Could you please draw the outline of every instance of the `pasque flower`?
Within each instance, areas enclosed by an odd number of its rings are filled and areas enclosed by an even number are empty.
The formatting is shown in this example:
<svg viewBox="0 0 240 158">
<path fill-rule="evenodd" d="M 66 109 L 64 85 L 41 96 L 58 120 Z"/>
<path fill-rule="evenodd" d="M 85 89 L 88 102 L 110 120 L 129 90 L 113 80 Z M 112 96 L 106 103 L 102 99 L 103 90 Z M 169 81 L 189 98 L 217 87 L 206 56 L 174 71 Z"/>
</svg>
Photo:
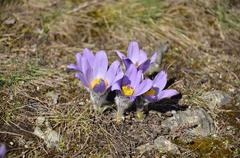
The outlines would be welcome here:
<svg viewBox="0 0 240 158">
<path fill-rule="evenodd" d="M 169 89 L 163 90 L 165 87 L 167 83 L 167 75 L 165 71 L 160 71 L 155 77 L 152 82 L 152 86 L 148 91 L 143 94 L 143 98 L 151 102 L 157 101 L 165 98 L 169 98 L 173 96 L 178 94 L 178 92 L 174 89 Z"/>
<path fill-rule="evenodd" d="M 0 144 L 0 158 L 4 158 L 7 152 L 6 146 L 4 144 Z"/>
<path fill-rule="evenodd" d="M 117 82 L 113 85 L 111 89 L 119 91 L 121 95 L 125 96 L 131 99 L 132 100 L 134 100 L 136 97 L 141 95 L 148 91 L 152 86 L 152 81 L 149 79 L 144 79 L 143 81 L 143 75 L 142 70 L 136 70 L 138 69 L 134 66 L 136 65 L 131 64 L 126 71 L 122 79 Z"/>
<path fill-rule="evenodd" d="M 78 71 L 75 76 L 81 80 L 81 81 L 87 89 L 96 93 L 100 93 L 102 94 L 112 86 L 112 84 L 119 80 L 123 77 L 123 73 L 121 70 L 119 61 L 114 61 L 108 68 L 108 59 L 106 53 L 103 51 L 98 51 L 95 56 L 89 49 L 84 49 L 82 55 L 79 53 L 76 54 L 76 60 L 77 60 L 76 64 L 71 64 L 67 67 Z"/>
<path fill-rule="evenodd" d="M 138 69 L 134 66 L 136 65 L 131 64 L 126 71 L 122 79 L 117 82 L 112 86 L 111 90 L 115 90 L 118 91 L 118 95 L 115 98 L 115 102 L 117 106 L 117 121 L 124 119 L 124 112 L 133 104 L 135 99 L 139 96 L 147 92 L 152 86 L 152 81 L 149 79 L 143 79 L 143 75 L 142 70 L 136 70 Z"/>
<path fill-rule="evenodd" d="M 116 51 L 117 55 L 121 58 L 127 70 L 131 64 L 134 64 L 138 69 L 143 71 L 143 72 L 147 70 L 152 63 L 154 63 L 157 57 L 157 53 L 154 53 L 150 59 L 147 58 L 147 54 L 141 49 L 139 47 L 138 43 L 135 41 L 133 41 L 129 43 L 128 49 L 128 53 L 127 57 L 122 53 L 120 51 Z"/>
</svg>

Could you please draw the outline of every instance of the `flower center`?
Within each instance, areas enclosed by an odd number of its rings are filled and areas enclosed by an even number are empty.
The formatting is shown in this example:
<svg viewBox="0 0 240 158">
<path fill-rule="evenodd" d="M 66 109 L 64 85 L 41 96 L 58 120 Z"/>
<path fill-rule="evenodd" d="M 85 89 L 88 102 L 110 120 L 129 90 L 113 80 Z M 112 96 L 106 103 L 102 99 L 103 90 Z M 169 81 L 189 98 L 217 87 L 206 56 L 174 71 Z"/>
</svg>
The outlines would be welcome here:
<svg viewBox="0 0 240 158">
<path fill-rule="evenodd" d="M 103 78 L 98 78 L 94 79 L 91 83 L 91 88 L 93 89 L 97 86 L 99 86 L 103 81 L 104 87 L 105 88 L 106 88 L 108 83 L 106 82 L 108 81 L 101 79 Z"/>
<path fill-rule="evenodd" d="M 147 91 L 144 95 L 149 96 L 155 95 L 157 93 L 155 89 L 151 88 L 151 89 Z"/>
<path fill-rule="evenodd" d="M 127 85 L 123 86 L 122 87 L 122 91 L 125 96 L 130 96 L 134 93 L 134 89 L 131 87 Z"/>
</svg>

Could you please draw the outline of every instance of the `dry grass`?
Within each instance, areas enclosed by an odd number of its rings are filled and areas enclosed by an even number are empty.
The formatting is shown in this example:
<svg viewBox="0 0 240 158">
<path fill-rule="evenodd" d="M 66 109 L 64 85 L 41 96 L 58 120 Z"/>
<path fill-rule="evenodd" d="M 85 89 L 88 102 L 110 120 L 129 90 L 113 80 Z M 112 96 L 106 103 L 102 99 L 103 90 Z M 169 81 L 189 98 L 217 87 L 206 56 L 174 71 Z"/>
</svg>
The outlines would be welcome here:
<svg viewBox="0 0 240 158">
<path fill-rule="evenodd" d="M 112 51 L 116 49 L 125 50 L 129 40 L 138 40 L 144 48 L 150 52 L 157 48 L 161 42 L 168 41 L 171 46 L 163 61 L 162 67 L 168 68 L 169 76 L 176 78 L 176 82 L 173 86 L 183 93 L 181 104 L 196 106 L 207 106 L 205 102 L 199 98 L 202 93 L 213 89 L 217 89 L 229 92 L 233 96 L 232 107 L 236 108 L 240 82 L 240 62 L 239 57 L 240 45 L 239 41 L 240 35 L 239 6 L 233 1 L 216 0 L 210 1 L 200 0 L 182 0 L 175 2 L 168 0 L 161 1 L 155 0 L 88 1 L 76 0 L 61 1 L 57 0 L 44 0 L 38 1 L 30 0 L 15 4 L 5 4 L 0 13 L 0 97 L 1 104 L 0 121 L 0 141 L 8 144 L 10 148 L 9 157 L 21 157 L 25 155 L 29 157 L 55 157 L 102 157 L 106 156 L 121 157 L 131 154 L 138 155 L 135 151 L 135 147 L 143 142 L 123 134 L 130 131 L 123 125 L 115 124 L 110 113 L 95 116 L 90 107 L 89 97 L 70 72 L 66 71 L 66 65 L 74 61 L 74 53 L 86 47 L 96 50 L 103 49 L 107 50 L 111 58 L 116 58 Z M 48 118 L 53 128 L 62 135 L 59 149 L 47 149 L 42 140 L 32 134 L 37 116 L 44 116 Z M 223 113 L 218 116 L 229 117 L 227 125 L 234 121 L 239 113 L 230 114 Z M 146 127 L 141 130 L 140 135 L 149 132 L 144 122 L 140 127 Z M 239 129 L 239 122 L 231 125 Z M 57 95 L 57 102 L 53 99 Z M 139 124 L 130 120 L 133 124 Z M 139 134 L 135 130 L 134 134 Z"/>
</svg>

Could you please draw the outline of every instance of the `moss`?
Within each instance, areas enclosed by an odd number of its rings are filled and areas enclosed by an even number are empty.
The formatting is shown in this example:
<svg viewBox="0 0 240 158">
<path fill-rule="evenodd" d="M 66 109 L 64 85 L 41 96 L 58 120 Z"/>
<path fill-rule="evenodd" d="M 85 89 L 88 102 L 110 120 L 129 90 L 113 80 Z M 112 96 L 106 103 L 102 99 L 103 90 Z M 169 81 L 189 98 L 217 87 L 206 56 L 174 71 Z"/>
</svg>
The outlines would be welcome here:
<svg viewBox="0 0 240 158">
<path fill-rule="evenodd" d="M 209 157 L 213 158 L 226 157 L 233 157 L 234 155 L 234 153 L 230 150 L 229 145 L 231 144 L 231 140 L 227 139 L 218 139 L 211 137 L 208 137 L 204 138 L 198 138 L 194 139 L 191 143 L 187 144 L 179 140 L 176 141 L 177 144 L 182 146 L 186 147 L 192 151 L 196 152 L 202 157 Z"/>
</svg>

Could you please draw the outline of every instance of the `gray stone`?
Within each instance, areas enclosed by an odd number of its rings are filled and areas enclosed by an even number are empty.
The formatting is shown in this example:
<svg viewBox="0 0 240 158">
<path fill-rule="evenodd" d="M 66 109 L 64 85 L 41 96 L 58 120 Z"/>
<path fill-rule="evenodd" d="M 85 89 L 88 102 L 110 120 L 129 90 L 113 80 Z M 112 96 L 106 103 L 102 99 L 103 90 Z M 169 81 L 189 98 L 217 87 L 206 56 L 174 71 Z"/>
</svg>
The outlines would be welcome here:
<svg viewBox="0 0 240 158">
<path fill-rule="evenodd" d="M 230 95 L 229 95 L 225 92 L 218 90 L 213 90 L 215 91 L 211 91 L 204 93 L 201 97 L 202 99 L 208 102 L 208 106 L 210 110 L 213 110 L 217 108 L 221 108 L 222 106 L 227 104 L 230 103 L 231 99 Z"/>
<path fill-rule="evenodd" d="M 33 133 L 40 138 L 43 139 L 46 144 L 48 148 L 59 148 L 60 135 L 54 130 L 53 130 L 48 121 L 45 117 L 40 116 L 40 117 L 37 118 L 36 122 L 36 126 Z M 45 127 L 44 125 L 45 122 Z"/>
<path fill-rule="evenodd" d="M 149 152 L 150 151 L 154 149 L 154 145 L 149 143 L 145 144 L 144 144 L 137 147 L 137 150 L 141 153 Z"/>
<path fill-rule="evenodd" d="M 195 108 L 193 109 L 188 109 L 185 111 L 179 111 L 171 117 L 168 118 L 162 122 L 162 127 L 165 128 L 170 128 L 171 132 L 171 133 L 175 134 L 179 134 L 179 135 L 184 133 L 185 134 L 193 136 L 207 136 L 212 134 L 215 132 L 215 128 L 213 120 L 209 114 L 202 108 Z"/>
<path fill-rule="evenodd" d="M 49 91 L 51 92 L 46 93 L 46 96 L 50 98 L 51 100 L 53 105 L 57 104 L 58 102 L 58 101 L 60 94 L 53 91 Z"/>
<path fill-rule="evenodd" d="M 173 143 L 167 139 L 163 136 L 160 136 L 155 139 L 153 144 L 148 143 L 146 144 L 140 145 L 142 146 L 137 147 L 137 151 L 138 149 L 140 153 L 143 153 L 148 152 L 154 149 L 158 150 L 161 153 L 167 153 L 169 152 L 175 154 L 180 154 L 180 152 L 176 144 Z"/>
<path fill-rule="evenodd" d="M 175 154 L 180 154 L 180 152 L 176 144 L 173 143 L 167 139 L 163 136 L 160 136 L 154 140 L 154 144 L 155 148 L 159 150 L 161 152 L 159 153 L 164 153 L 169 152 Z"/>
<path fill-rule="evenodd" d="M 6 25 L 12 25 L 16 23 L 16 19 L 13 17 L 9 17 L 5 20 L 4 21 L 3 23 Z"/>
</svg>

